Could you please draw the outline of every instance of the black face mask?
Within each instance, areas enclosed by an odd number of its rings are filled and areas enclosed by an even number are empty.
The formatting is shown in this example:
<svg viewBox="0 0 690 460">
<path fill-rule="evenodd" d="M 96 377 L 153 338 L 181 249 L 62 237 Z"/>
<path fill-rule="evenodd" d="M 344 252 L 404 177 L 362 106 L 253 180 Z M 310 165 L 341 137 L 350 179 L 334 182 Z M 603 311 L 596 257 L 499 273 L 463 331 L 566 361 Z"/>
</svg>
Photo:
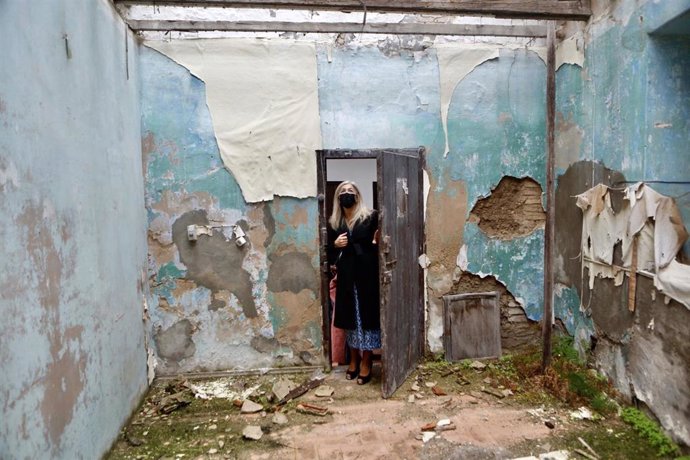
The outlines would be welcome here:
<svg viewBox="0 0 690 460">
<path fill-rule="evenodd" d="M 354 194 L 350 193 L 344 193 L 339 195 L 339 202 L 342 207 L 348 209 L 346 208 L 351 208 L 356 202 L 356 198 Z"/>
</svg>

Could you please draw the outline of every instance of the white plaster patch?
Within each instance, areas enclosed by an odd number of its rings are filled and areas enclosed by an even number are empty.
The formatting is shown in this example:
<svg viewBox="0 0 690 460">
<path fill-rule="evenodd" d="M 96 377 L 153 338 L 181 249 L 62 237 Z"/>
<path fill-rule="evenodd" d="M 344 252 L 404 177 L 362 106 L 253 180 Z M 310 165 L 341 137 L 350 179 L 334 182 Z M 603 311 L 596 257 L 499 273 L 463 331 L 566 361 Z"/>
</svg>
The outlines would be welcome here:
<svg viewBox="0 0 690 460">
<path fill-rule="evenodd" d="M 562 297 L 563 292 L 567 290 L 568 286 L 564 284 L 556 282 L 555 284 L 554 282 L 554 292 L 555 296 L 560 297 Z"/>
<path fill-rule="evenodd" d="M 423 254 L 419 256 L 418 261 L 419 265 L 422 269 L 426 269 L 428 268 L 430 264 L 430 260 L 426 254 Z"/>
<path fill-rule="evenodd" d="M 152 348 L 147 348 L 147 378 L 149 386 L 153 381 L 156 374 L 155 370 L 158 364 L 158 361 L 154 352 Z"/>
<path fill-rule="evenodd" d="M 44 220 L 53 221 L 57 218 L 57 216 L 55 208 L 52 202 L 47 200 L 44 202 L 42 216 Z"/>
<path fill-rule="evenodd" d="M 556 71 L 564 64 L 569 64 L 576 65 L 582 68 L 584 64 L 584 40 L 581 33 L 579 33 L 567 38 L 558 44 L 555 51 L 556 55 Z"/>
<path fill-rule="evenodd" d="M 466 271 L 468 270 L 469 263 L 467 253 L 467 248 L 466 244 L 463 244 L 460 249 L 458 255 L 456 259 L 456 264 L 461 270 Z"/>
<path fill-rule="evenodd" d="M 316 55 L 315 44 L 284 40 L 232 39 L 212 40 L 183 40 L 168 42 L 148 42 L 147 45 L 169 57 L 205 82 L 207 100 L 221 157 L 241 187 L 245 200 L 250 203 L 271 200 L 276 195 L 302 198 L 316 195 L 316 164 L 313 152 L 321 147 Z"/>
<path fill-rule="evenodd" d="M 430 313 L 428 320 L 427 340 L 430 351 L 435 352 L 443 351 L 443 343 L 442 341 L 444 325 L 442 312 L 437 312 L 433 314 Z"/>
</svg>

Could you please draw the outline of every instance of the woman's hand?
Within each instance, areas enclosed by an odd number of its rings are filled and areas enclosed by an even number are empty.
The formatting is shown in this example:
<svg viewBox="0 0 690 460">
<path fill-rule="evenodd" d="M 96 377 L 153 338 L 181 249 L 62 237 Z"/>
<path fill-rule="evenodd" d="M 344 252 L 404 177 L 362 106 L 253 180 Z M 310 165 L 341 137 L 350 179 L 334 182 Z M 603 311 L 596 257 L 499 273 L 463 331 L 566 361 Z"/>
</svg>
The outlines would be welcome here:
<svg viewBox="0 0 690 460">
<path fill-rule="evenodd" d="M 337 248 L 344 248 L 348 243 L 347 233 L 341 233 L 336 239 L 333 245 Z"/>
<path fill-rule="evenodd" d="M 375 233 L 372 240 L 372 244 L 377 245 L 379 241 L 379 238 L 380 232 L 378 228 L 375 232 Z"/>
</svg>

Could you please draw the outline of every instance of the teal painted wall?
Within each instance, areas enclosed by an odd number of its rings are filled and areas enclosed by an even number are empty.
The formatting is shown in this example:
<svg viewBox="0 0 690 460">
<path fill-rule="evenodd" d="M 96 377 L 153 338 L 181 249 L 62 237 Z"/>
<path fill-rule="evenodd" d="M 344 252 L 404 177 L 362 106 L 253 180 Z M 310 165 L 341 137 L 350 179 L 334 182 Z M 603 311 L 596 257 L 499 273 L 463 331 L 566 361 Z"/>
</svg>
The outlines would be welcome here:
<svg viewBox="0 0 690 460">
<path fill-rule="evenodd" d="M 145 47 L 141 52 L 144 159 L 146 167 L 146 201 L 149 218 L 150 272 L 153 288 L 152 325 L 161 373 L 208 369 L 249 368 L 321 362 L 320 334 L 313 334 L 321 322 L 319 303 L 317 201 L 277 198 L 268 203 L 246 204 L 232 175 L 222 166 L 205 101 L 204 83 L 167 58 Z M 456 271 L 455 261 L 466 230 L 469 255 L 483 261 L 470 266 L 470 270 L 494 275 L 527 307 L 530 318 L 540 318 L 541 283 L 526 282 L 541 266 L 543 238 L 541 231 L 506 242 L 489 241 L 478 228 L 464 228 L 470 209 L 480 197 L 489 195 L 504 175 L 533 178 L 543 183 L 545 65 L 534 52 L 502 50 L 498 59 L 481 64 L 455 90 L 449 112 L 449 156 L 444 156 L 445 139 L 441 119 L 439 65 L 434 48 L 412 51 L 413 46 L 389 45 L 381 46 L 347 44 L 328 49 L 326 45 L 317 45 L 321 131 L 324 148 L 426 147 L 432 201 L 443 203 L 446 196 L 464 211 L 448 220 L 453 223 L 443 234 L 448 241 L 429 239 L 432 280 L 451 278 Z M 189 244 L 179 234 L 180 225 L 199 221 L 224 224 L 244 223 L 249 230 L 251 246 L 242 250 L 220 240 Z M 189 269 L 188 265 L 208 265 L 208 270 L 217 274 L 232 268 L 244 272 L 235 284 L 219 285 Z M 223 267 L 210 260 L 206 244 L 224 252 L 228 261 Z M 443 332 L 436 324 L 428 329 L 436 348 Z M 277 275 L 287 267 L 295 271 L 294 280 Z M 427 227 L 427 235 L 438 235 L 440 228 Z M 441 313 L 436 307 L 432 313 L 438 322 Z"/>
<path fill-rule="evenodd" d="M 223 166 L 206 102 L 205 85 L 187 70 L 155 51 L 143 46 L 140 54 L 142 73 L 142 128 L 146 186 L 146 205 L 149 221 L 149 274 L 152 285 L 152 333 L 157 354 L 159 374 L 209 370 L 248 369 L 322 363 L 321 329 L 318 270 L 317 199 L 277 198 L 270 202 L 247 204 L 233 175 Z M 196 243 L 188 243 L 185 229 L 188 224 L 226 225 L 215 229 L 213 237 L 201 236 Z M 248 235 L 249 244 L 241 248 L 236 247 L 228 225 L 240 225 Z M 319 325 L 319 335 L 314 335 L 312 323 Z"/>
<path fill-rule="evenodd" d="M 687 227 L 690 220 L 690 155 L 686 154 L 690 138 L 690 35 L 656 35 L 652 33 L 655 28 L 683 9 L 681 2 L 649 3 L 636 10 L 626 5 L 620 5 L 621 14 L 627 10 L 624 25 L 600 20 L 589 26 L 592 37 L 586 45 L 584 70 L 574 65 L 563 65 L 557 73 L 557 116 L 558 174 L 563 175 L 568 167 L 578 161 L 595 162 L 625 177 L 612 185 L 621 188 L 643 180 L 661 193 L 675 198 Z M 576 317 L 580 301 L 574 295 L 568 295 L 569 301 L 557 299 L 557 308 L 571 311 L 567 316 Z M 581 180 L 591 186 L 599 182 L 593 177 Z M 564 281 L 564 289 L 579 289 L 579 287 Z M 575 331 L 573 322 L 567 322 L 570 333 Z M 685 243 L 684 251 L 690 255 L 690 243 Z"/>
<path fill-rule="evenodd" d="M 648 279 L 638 277 L 636 309 L 632 314 L 627 307 L 627 280 L 618 288 L 610 280 L 596 279 L 593 291 L 588 288 L 579 257 L 581 214 L 573 196 L 601 182 L 619 189 L 643 180 L 660 193 L 674 197 L 688 229 L 690 221 L 690 72 L 690 35 L 661 34 L 664 24 L 676 15 L 690 10 L 690 1 L 679 0 L 666 2 L 623 2 L 610 6 L 612 11 L 599 11 L 586 29 L 584 69 L 569 65 L 562 66 L 557 75 L 557 150 L 559 170 L 556 222 L 557 229 L 556 312 L 584 350 L 593 347 L 596 366 L 608 375 L 623 395 L 645 403 L 675 439 L 686 444 L 690 443 L 690 394 L 687 383 L 690 379 L 690 331 L 679 325 L 689 323 L 690 311 L 675 301 L 665 304 Z M 684 250 L 689 255 L 690 244 L 686 243 Z"/>
<path fill-rule="evenodd" d="M 474 207 L 478 199 L 489 196 L 503 176 L 531 177 L 545 189 L 545 91 L 546 67 L 535 52 L 522 50 L 515 51 L 503 50 L 498 60 L 488 61 L 477 68 L 458 84 L 451 102 L 448 119 L 450 154 L 443 164 L 452 179 L 459 179 L 467 184 L 468 211 Z M 543 300 L 543 229 L 537 229 L 528 236 L 506 240 L 490 238 L 481 231 L 477 223 L 467 221 L 464 230 L 464 242 L 467 246 L 468 270 L 473 273 L 492 274 L 505 285 L 524 307 L 529 319 L 541 320 Z"/>
<path fill-rule="evenodd" d="M 0 396 L 0 458 L 99 458 L 106 452 L 147 388 L 145 338 L 142 319 L 146 280 L 146 218 L 144 210 L 136 42 L 108 1 L 61 0 L 36 2 L 9 1 L 0 3 L 0 41 L 3 47 L 0 69 L 0 247 Z"/>
</svg>

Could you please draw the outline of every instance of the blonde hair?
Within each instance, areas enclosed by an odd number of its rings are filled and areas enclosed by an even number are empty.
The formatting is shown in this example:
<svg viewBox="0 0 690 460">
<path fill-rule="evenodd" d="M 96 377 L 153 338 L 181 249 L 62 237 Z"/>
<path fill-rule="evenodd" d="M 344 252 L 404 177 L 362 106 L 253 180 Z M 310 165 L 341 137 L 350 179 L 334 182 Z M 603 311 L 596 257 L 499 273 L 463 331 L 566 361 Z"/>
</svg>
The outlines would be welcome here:
<svg viewBox="0 0 690 460">
<path fill-rule="evenodd" d="M 350 230 L 357 223 L 364 220 L 370 216 L 372 211 L 367 208 L 362 199 L 359 187 L 353 181 L 343 181 L 336 188 L 333 199 L 333 208 L 332 213 L 328 221 L 331 227 L 336 231 L 344 222 Z M 350 220 L 345 222 L 345 216 L 341 208 L 339 200 L 339 196 L 343 188 L 348 185 L 354 187 L 356 198 L 356 203 Z"/>
</svg>

